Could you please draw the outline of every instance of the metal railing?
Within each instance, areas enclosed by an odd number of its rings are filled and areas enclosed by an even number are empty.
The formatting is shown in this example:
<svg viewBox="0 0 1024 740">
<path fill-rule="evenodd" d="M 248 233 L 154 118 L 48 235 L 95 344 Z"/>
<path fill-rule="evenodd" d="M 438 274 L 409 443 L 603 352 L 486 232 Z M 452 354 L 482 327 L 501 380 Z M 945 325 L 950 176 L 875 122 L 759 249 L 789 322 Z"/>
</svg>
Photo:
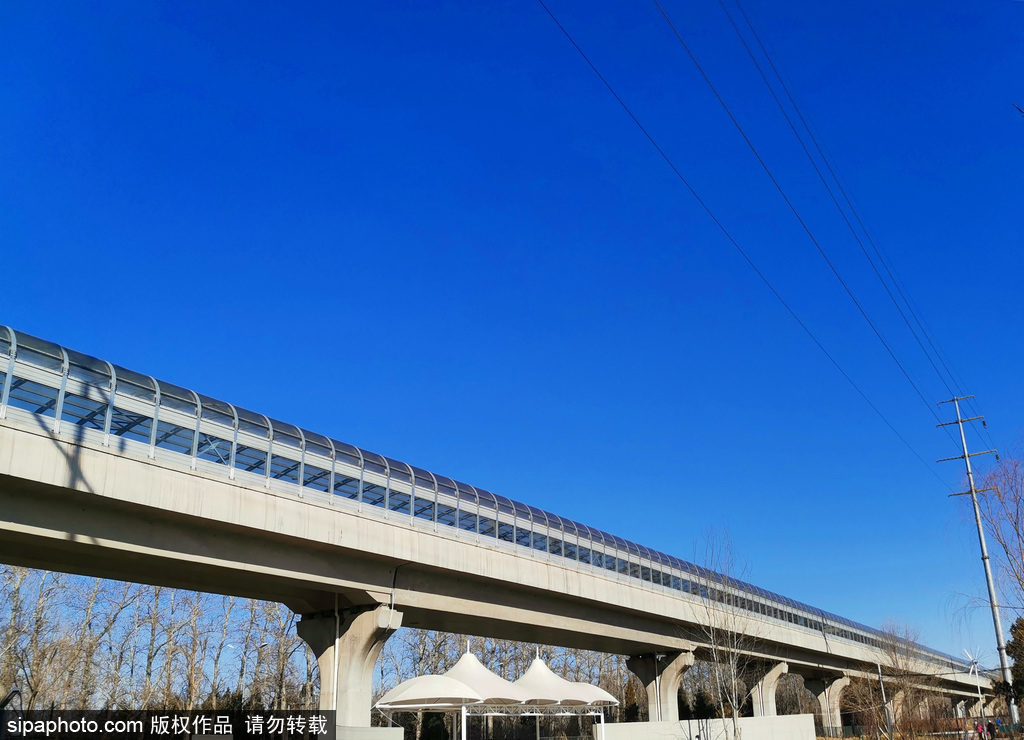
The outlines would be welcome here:
<svg viewBox="0 0 1024 740">
<path fill-rule="evenodd" d="M 672 592 L 684 598 L 716 601 L 723 606 L 764 619 L 877 648 L 890 638 L 880 631 L 546 511 L 292 425 L 13 330 L 0 325 L 0 420 L 32 422 L 59 436 L 111 448 L 124 455 L 148 459 L 353 509 L 363 514 L 417 526 L 601 574 L 606 577 Z M 920 659 L 966 672 L 963 660 L 916 645 Z"/>
</svg>

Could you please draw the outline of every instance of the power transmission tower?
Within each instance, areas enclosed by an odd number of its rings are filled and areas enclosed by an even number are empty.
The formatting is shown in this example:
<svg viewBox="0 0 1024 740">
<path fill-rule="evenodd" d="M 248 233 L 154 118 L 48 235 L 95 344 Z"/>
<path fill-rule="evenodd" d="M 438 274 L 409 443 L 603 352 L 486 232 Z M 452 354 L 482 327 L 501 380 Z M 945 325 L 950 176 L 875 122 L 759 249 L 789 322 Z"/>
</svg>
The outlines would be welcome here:
<svg viewBox="0 0 1024 740">
<path fill-rule="evenodd" d="M 978 500 L 978 493 L 995 490 L 991 487 L 978 490 L 975 485 L 970 461 L 970 457 L 997 452 L 993 450 L 973 453 L 968 452 L 963 423 L 984 419 L 980 416 L 962 420 L 958 401 L 973 398 L 973 395 L 949 399 L 938 404 L 953 403 L 956 411 L 956 421 L 939 424 L 940 427 L 955 424 L 959 426 L 963 455 L 939 460 L 939 462 L 962 459 L 965 463 L 969 487 L 968 491 L 950 494 L 950 496 L 970 495 L 972 500 L 989 597 L 996 637 L 1001 671 L 1004 681 L 1008 687 L 1012 685 L 1012 677 L 1009 666 L 999 611 L 1000 607 L 993 580 Z M 1019 713 L 1011 695 L 1006 696 L 1011 716 L 1011 721 L 1015 724 L 1019 723 Z"/>
</svg>

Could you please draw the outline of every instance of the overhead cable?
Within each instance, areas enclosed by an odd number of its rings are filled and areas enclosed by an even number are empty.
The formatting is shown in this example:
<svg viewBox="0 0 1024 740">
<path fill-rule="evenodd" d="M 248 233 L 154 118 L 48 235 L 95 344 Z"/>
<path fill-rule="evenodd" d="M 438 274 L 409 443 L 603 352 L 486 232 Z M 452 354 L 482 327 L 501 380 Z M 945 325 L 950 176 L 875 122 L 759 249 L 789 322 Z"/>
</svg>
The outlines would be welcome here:
<svg viewBox="0 0 1024 740">
<path fill-rule="evenodd" d="M 722 222 L 703 199 L 632 111 L 549 8 L 543 0 L 537 0 L 559 29 L 665 162 L 744 260 L 812 341 L 878 416 L 926 468 L 947 488 L 952 489 L 900 433 L 824 346 L 743 249 Z"/>
</svg>

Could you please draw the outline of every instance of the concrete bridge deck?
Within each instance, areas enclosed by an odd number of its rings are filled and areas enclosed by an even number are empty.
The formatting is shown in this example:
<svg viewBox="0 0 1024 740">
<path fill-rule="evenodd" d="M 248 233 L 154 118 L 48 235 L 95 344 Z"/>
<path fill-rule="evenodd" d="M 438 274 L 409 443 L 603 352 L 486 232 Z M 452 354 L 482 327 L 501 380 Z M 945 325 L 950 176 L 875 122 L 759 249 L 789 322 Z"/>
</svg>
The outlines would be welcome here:
<svg viewBox="0 0 1024 740">
<path fill-rule="evenodd" d="M 652 691 L 672 692 L 674 680 L 708 645 L 709 623 L 747 635 L 742 649 L 765 659 L 761 712 L 773 713 L 773 684 L 784 671 L 798 672 L 821 683 L 824 696 L 835 681 L 872 671 L 887 646 L 881 632 L 526 505 L 32 338 L 0 327 L 0 560 L 15 564 L 277 600 L 306 616 L 301 631 L 321 658 L 325 708 L 338 707 L 343 724 L 368 724 L 369 661 L 398 624 L 609 651 L 633 656 L 635 669 Z M 977 695 L 966 663 L 919 645 L 911 648 L 920 671 L 935 674 L 950 695 Z M 349 672 L 333 686 L 337 664 Z"/>
</svg>

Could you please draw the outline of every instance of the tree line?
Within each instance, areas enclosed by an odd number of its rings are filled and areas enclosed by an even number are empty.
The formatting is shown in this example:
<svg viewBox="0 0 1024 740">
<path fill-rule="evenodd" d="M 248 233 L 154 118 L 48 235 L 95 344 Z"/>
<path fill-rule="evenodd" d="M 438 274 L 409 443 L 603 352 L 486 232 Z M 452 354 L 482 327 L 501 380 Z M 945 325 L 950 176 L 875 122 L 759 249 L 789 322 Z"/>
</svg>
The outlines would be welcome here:
<svg viewBox="0 0 1024 740">
<path fill-rule="evenodd" d="M 21 691 L 24 709 L 316 709 L 319 702 L 319 675 L 315 657 L 295 632 L 296 616 L 282 604 L 0 565 L 0 696 L 15 686 Z M 642 721 L 649 718 L 645 688 L 626 666 L 626 656 L 552 646 L 404 628 L 389 639 L 378 661 L 375 678 L 376 696 L 410 677 L 447 671 L 468 648 L 491 670 L 512 681 L 521 676 L 538 655 L 563 678 L 599 685 L 618 699 L 620 705 L 606 710 L 606 721 Z M 696 720 L 749 714 L 754 677 L 742 661 L 698 661 L 685 675 L 678 705 L 682 719 Z M 421 714 L 374 715 L 375 724 L 395 722 L 407 728 L 410 740 L 451 737 L 451 718 Z M 820 717 L 818 703 L 798 675 L 785 675 L 777 688 L 776 703 L 779 714 L 810 713 Z M 858 724 L 881 726 L 877 686 L 864 682 L 850 686 L 847 711 L 857 713 Z M 902 691 L 909 706 L 920 706 L 921 677 L 897 685 L 901 656 L 895 639 L 887 670 L 889 691 Z M 533 729 L 517 718 L 491 718 L 477 731 L 494 740 L 532 736 Z M 545 719 L 545 736 L 574 737 L 589 735 L 589 719 L 571 718 Z M 719 642 L 720 650 L 743 647 Z"/>
</svg>

